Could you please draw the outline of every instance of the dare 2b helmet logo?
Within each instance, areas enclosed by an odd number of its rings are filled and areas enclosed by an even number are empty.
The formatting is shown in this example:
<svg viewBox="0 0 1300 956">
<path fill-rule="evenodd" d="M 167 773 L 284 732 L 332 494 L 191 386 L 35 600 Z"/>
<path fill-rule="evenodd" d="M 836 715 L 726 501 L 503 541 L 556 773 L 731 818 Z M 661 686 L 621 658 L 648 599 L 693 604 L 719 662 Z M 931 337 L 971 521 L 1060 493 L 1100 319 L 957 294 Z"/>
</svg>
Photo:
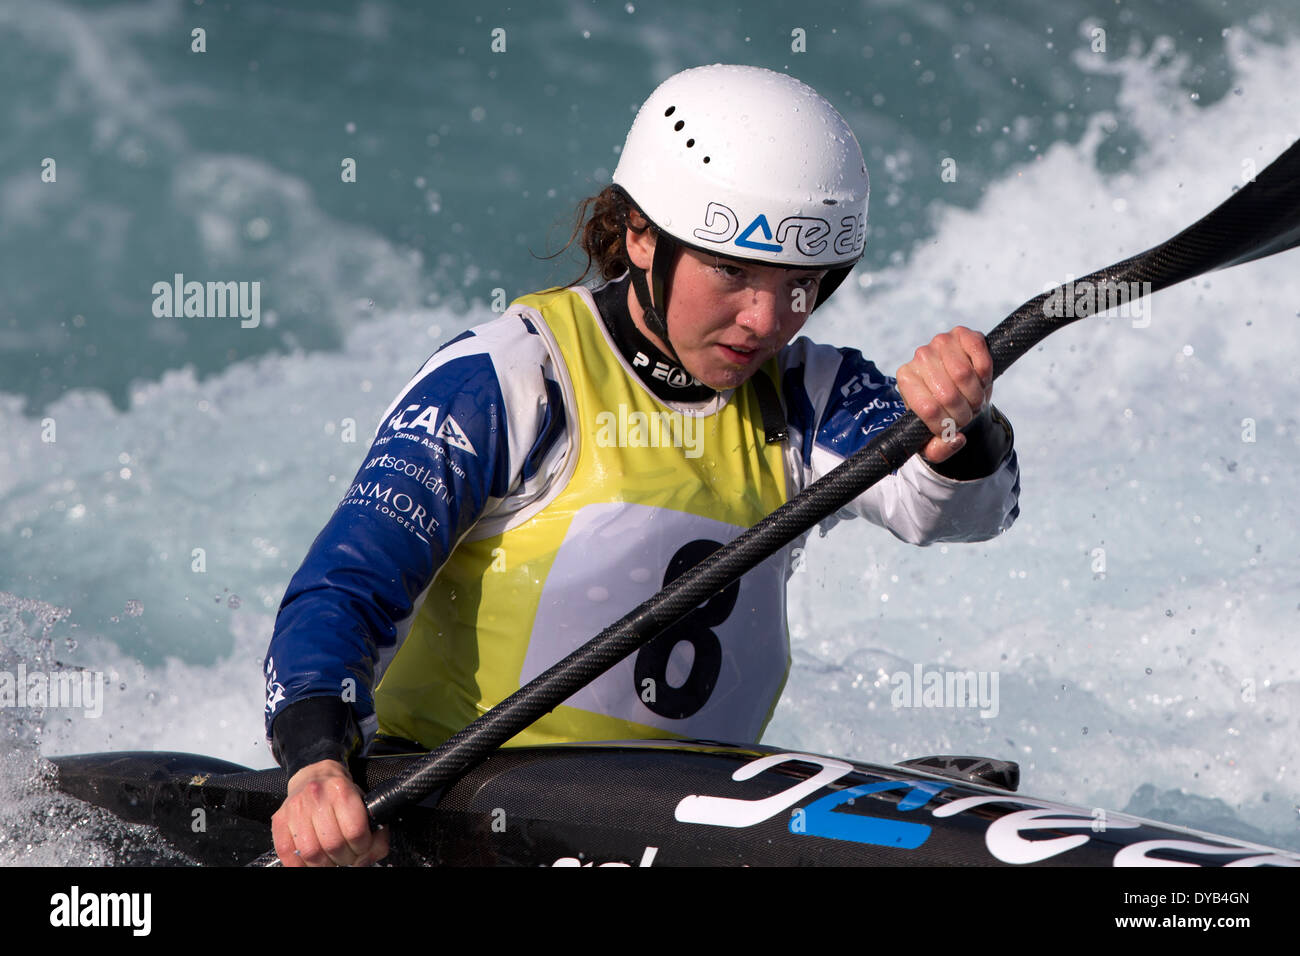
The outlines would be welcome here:
<svg viewBox="0 0 1300 956">
<path fill-rule="evenodd" d="M 834 255 L 848 257 L 860 254 L 865 244 L 865 220 L 862 214 L 841 216 L 836 220 L 828 220 L 820 217 L 792 215 L 781 219 L 773 230 L 766 214 L 760 213 L 742 227 L 740 218 L 728 205 L 714 201 L 708 203 L 704 213 L 703 225 L 694 229 L 693 234 L 696 239 L 718 244 L 731 243 L 740 250 L 787 254 L 792 248 L 800 254 L 812 258 L 825 257 L 828 244 L 833 244 Z"/>
</svg>

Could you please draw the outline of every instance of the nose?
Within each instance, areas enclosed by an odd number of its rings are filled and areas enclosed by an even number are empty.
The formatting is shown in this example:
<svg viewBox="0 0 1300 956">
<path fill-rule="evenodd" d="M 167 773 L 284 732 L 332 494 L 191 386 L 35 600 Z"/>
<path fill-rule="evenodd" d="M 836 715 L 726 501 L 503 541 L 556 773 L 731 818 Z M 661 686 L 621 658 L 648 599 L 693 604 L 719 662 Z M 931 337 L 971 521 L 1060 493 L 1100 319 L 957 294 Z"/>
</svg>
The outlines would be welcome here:
<svg viewBox="0 0 1300 956">
<path fill-rule="evenodd" d="M 766 340 L 779 333 L 782 323 L 782 316 L 786 305 L 780 300 L 780 291 L 768 289 L 752 289 L 751 293 L 752 297 L 749 303 L 741 312 L 737 318 L 737 324 L 746 329 L 757 338 Z"/>
</svg>

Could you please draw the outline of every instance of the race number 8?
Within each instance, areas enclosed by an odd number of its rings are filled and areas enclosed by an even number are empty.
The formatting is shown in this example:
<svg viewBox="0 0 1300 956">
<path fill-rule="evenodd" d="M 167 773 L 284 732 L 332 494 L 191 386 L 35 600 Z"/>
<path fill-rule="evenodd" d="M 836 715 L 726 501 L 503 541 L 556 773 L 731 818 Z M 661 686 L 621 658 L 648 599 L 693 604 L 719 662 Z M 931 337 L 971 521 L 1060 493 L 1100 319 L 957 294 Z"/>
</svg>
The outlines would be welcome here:
<svg viewBox="0 0 1300 956">
<path fill-rule="evenodd" d="M 722 624 L 732 612 L 738 599 L 739 581 L 732 583 L 643 647 L 637 656 L 635 664 L 635 688 L 643 704 L 657 714 L 668 719 L 682 719 L 697 713 L 705 704 L 714 690 L 721 669 L 722 651 L 720 640 L 712 629 Z M 721 542 L 698 538 L 678 550 L 670 561 L 663 580 L 664 587 L 721 547 Z M 667 670 L 672 651 L 682 642 L 688 642 L 693 648 L 694 656 L 689 674 L 680 687 L 669 685 Z"/>
</svg>

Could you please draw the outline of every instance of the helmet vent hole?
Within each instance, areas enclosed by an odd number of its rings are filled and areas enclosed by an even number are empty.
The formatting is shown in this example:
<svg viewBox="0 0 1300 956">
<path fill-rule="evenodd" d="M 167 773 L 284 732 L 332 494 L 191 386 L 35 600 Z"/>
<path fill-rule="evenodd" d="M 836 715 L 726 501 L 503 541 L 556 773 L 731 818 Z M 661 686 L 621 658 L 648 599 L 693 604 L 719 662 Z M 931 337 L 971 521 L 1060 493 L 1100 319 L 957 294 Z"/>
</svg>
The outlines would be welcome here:
<svg viewBox="0 0 1300 956">
<path fill-rule="evenodd" d="M 680 131 L 684 126 L 684 121 L 678 121 L 675 123 L 674 128 L 675 131 Z"/>
<path fill-rule="evenodd" d="M 706 155 L 703 159 L 703 163 L 705 163 L 706 164 L 710 162 L 710 157 Z"/>
<path fill-rule="evenodd" d="M 675 111 L 675 106 L 670 106 L 664 113 L 665 117 L 671 116 Z"/>
<path fill-rule="evenodd" d="M 693 147 L 695 141 L 692 137 L 692 139 L 688 139 L 686 143 L 686 147 L 689 148 Z"/>
</svg>

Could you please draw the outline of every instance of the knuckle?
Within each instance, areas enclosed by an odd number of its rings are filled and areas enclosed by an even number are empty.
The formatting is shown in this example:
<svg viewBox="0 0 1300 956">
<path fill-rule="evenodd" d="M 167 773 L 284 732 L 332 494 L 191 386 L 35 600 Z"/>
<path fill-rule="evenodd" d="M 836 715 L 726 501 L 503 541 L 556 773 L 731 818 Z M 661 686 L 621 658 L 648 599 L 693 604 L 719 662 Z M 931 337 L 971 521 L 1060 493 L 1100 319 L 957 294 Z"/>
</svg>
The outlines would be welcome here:
<svg viewBox="0 0 1300 956">
<path fill-rule="evenodd" d="M 317 848 L 315 857 L 317 861 L 316 865 L 344 865 L 353 860 L 354 855 L 348 845 L 343 839 L 341 833 L 329 839 L 322 841 Z"/>
<path fill-rule="evenodd" d="M 320 847 L 316 847 L 310 852 L 304 851 L 300 851 L 300 855 L 307 866 L 314 867 L 325 867 L 334 865 L 333 861 L 324 849 Z"/>
<path fill-rule="evenodd" d="M 941 409 L 939 404 L 932 398 L 927 396 L 909 402 L 912 411 L 920 418 L 925 421 L 929 422 L 938 417 Z"/>
<path fill-rule="evenodd" d="M 314 833 L 304 830 L 295 836 L 293 842 L 293 849 L 298 857 L 308 866 L 318 866 L 325 865 L 329 860 L 325 847 L 316 839 Z"/>
<path fill-rule="evenodd" d="M 326 794 L 326 788 L 324 782 L 317 780 L 310 780 L 303 785 L 296 798 L 300 804 L 305 803 L 317 803 L 322 801 Z"/>
<path fill-rule="evenodd" d="M 360 845 L 369 843 L 371 833 L 368 820 L 363 813 L 348 816 L 341 824 L 341 833 L 347 843 L 353 845 Z"/>
</svg>

